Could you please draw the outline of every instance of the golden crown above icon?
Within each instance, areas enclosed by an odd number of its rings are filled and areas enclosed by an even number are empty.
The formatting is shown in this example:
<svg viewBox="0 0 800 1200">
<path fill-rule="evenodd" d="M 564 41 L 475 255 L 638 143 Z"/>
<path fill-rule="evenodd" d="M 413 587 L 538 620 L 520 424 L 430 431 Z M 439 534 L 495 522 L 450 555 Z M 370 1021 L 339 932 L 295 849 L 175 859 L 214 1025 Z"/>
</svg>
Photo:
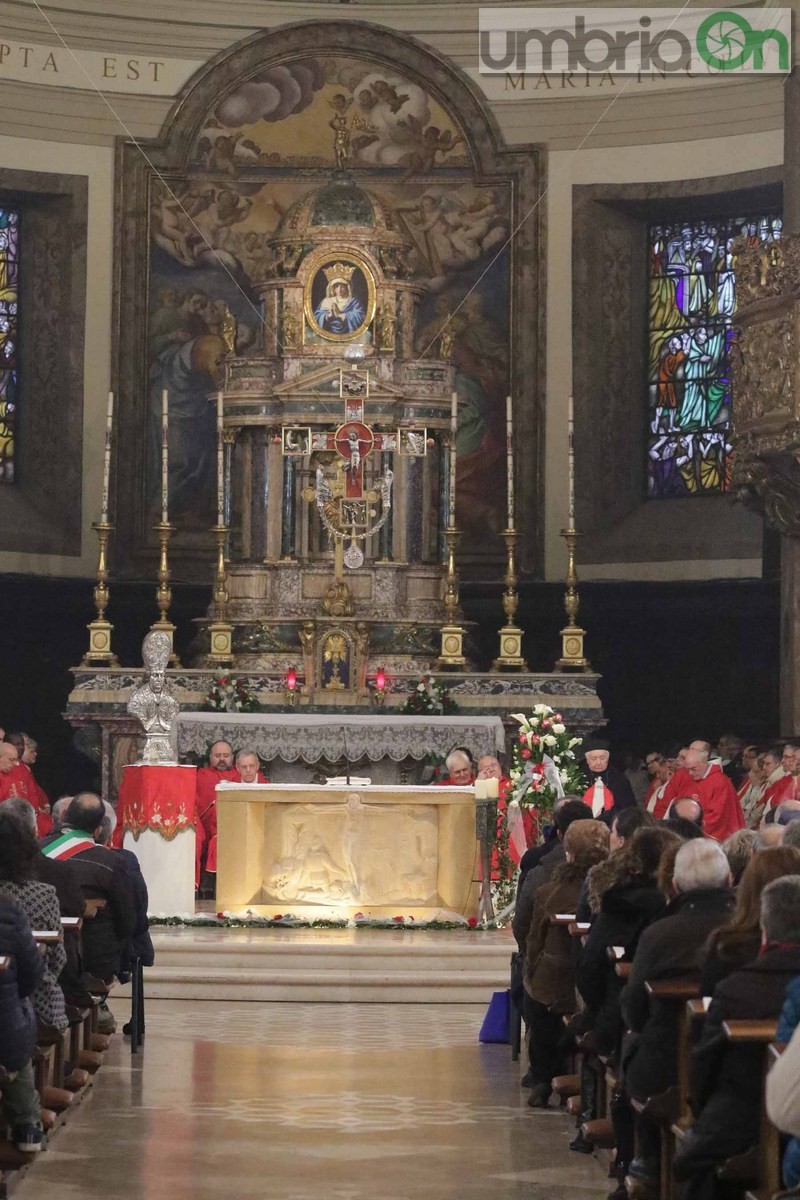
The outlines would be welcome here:
<svg viewBox="0 0 800 1200">
<path fill-rule="evenodd" d="M 355 266 L 349 266 L 337 261 L 330 267 L 324 268 L 324 274 L 329 284 L 335 281 L 342 281 L 349 284 L 352 276 L 355 270 Z"/>
</svg>

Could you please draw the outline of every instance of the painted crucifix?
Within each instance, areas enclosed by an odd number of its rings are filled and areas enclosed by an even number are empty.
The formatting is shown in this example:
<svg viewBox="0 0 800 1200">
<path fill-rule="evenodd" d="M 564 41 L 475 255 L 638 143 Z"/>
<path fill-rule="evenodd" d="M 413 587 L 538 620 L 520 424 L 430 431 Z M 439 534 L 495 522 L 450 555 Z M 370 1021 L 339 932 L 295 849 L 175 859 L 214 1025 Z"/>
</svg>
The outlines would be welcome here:
<svg viewBox="0 0 800 1200">
<path fill-rule="evenodd" d="M 344 404 L 344 421 L 334 430 L 317 430 L 284 426 L 282 432 L 283 455 L 305 456 L 316 452 L 335 451 L 338 457 L 335 478 L 328 480 L 322 467 L 317 467 L 315 487 L 306 489 L 304 495 L 306 499 L 315 501 L 324 527 L 334 539 L 336 576 L 341 577 L 342 564 L 352 569 L 363 566 L 364 556 L 360 543 L 379 531 L 388 519 L 394 473 L 387 465 L 373 488 L 365 488 L 365 469 L 372 452 L 398 452 L 415 456 L 424 455 L 427 448 L 427 430 L 407 430 L 375 431 L 365 420 L 365 403 L 369 396 L 369 371 L 347 370 L 341 369 L 338 389 Z M 381 511 L 371 507 L 381 500 Z M 350 542 L 345 550 L 344 541 Z"/>
</svg>

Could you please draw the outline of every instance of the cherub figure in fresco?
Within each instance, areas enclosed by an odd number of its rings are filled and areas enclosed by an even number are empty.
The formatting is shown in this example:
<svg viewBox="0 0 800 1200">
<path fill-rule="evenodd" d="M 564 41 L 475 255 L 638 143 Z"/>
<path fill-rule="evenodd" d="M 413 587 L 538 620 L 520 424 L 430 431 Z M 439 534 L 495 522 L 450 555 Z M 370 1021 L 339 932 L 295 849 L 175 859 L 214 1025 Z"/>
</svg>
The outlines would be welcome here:
<svg viewBox="0 0 800 1200">
<path fill-rule="evenodd" d="M 346 114 L 352 102 L 352 98 L 348 97 L 343 93 L 336 93 L 331 99 L 329 103 L 334 112 L 334 116 L 329 123 L 329 127 L 334 130 L 334 154 L 338 171 L 344 170 L 347 161 L 350 156 L 350 143 L 351 135 L 348 120 Z"/>
<path fill-rule="evenodd" d="M 253 205 L 253 199 L 242 196 L 230 189 L 221 189 L 206 207 L 195 217 L 195 235 L 189 238 L 195 263 L 203 265 L 213 265 L 221 261 L 233 269 L 238 269 L 239 265 L 236 259 L 228 249 L 231 227 L 245 219 Z"/>
<path fill-rule="evenodd" d="M 372 89 L 378 102 L 382 102 L 387 104 L 393 114 L 397 114 L 410 97 L 409 93 L 398 94 L 396 86 L 389 84 L 385 79 L 375 79 L 372 83 Z"/>
<path fill-rule="evenodd" d="M 413 136 L 416 148 L 404 156 L 400 164 L 407 167 L 403 181 L 418 173 L 426 173 L 435 167 L 438 154 L 446 155 L 464 140 L 460 135 L 454 135 L 450 129 L 442 131 L 435 125 L 430 125 L 424 130 L 420 121 L 411 113 L 398 122 Z"/>
<path fill-rule="evenodd" d="M 195 231 L 195 218 L 211 203 L 213 192 L 192 193 L 188 191 L 181 196 L 163 189 L 155 197 L 151 205 L 151 233 L 154 241 L 169 255 L 185 266 L 194 266 L 194 256 L 191 245 L 191 236 Z"/>
</svg>

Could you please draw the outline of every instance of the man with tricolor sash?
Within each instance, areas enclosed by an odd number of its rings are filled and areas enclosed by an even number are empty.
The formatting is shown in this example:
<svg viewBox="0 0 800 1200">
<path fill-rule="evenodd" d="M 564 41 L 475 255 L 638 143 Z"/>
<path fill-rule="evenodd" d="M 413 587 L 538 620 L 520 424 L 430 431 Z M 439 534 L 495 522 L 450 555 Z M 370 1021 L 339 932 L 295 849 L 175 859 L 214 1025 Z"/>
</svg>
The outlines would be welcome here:
<svg viewBox="0 0 800 1200">
<path fill-rule="evenodd" d="M 136 918 L 135 899 L 130 881 L 119 853 L 97 843 L 96 839 L 101 837 L 105 812 L 102 800 L 93 793 L 83 792 L 73 798 L 65 813 L 62 832 L 52 835 L 42 843 L 42 850 L 46 857 L 66 864 L 74 874 L 85 900 L 106 901 L 98 907 L 95 917 L 83 922 L 83 949 L 84 967 L 92 976 L 109 983 L 119 969 L 121 953 L 134 931 Z"/>
</svg>

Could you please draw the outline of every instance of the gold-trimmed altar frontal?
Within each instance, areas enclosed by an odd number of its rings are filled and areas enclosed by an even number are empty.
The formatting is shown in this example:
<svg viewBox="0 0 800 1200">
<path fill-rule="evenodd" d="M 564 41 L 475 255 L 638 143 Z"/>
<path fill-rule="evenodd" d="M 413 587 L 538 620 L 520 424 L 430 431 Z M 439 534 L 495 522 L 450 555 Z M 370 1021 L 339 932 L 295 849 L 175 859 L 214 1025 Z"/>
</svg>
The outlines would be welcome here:
<svg viewBox="0 0 800 1200">
<path fill-rule="evenodd" d="M 476 803 L 473 789 L 449 787 L 260 785 L 222 785 L 217 790 L 218 853 L 217 906 L 221 911 L 249 909 L 259 915 L 351 916 L 360 913 L 388 918 L 399 914 L 427 919 L 447 911 L 468 917 L 477 915 L 478 891 L 473 879 L 476 873 Z"/>
</svg>

